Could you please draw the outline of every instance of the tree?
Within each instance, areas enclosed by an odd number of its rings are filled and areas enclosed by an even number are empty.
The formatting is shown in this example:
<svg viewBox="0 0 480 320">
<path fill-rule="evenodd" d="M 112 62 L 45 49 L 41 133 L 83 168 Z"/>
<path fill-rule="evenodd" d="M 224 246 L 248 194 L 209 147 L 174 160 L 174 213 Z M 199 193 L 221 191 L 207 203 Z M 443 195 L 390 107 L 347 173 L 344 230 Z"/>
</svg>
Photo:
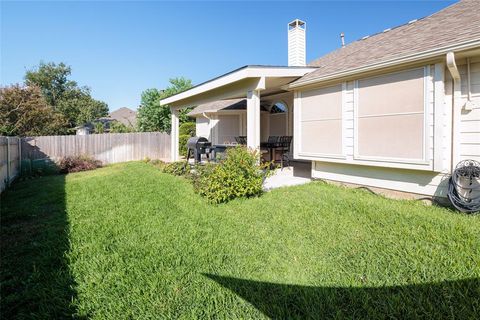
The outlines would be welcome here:
<svg viewBox="0 0 480 320">
<path fill-rule="evenodd" d="M 64 93 L 63 98 L 58 103 L 56 110 L 64 115 L 68 122 L 70 128 L 81 125 L 99 118 L 107 116 L 109 110 L 107 104 L 101 101 L 96 100 L 91 97 L 89 89 L 84 87 L 85 88 L 78 88 L 72 89 Z"/>
<path fill-rule="evenodd" d="M 63 63 L 56 64 L 52 62 L 48 63 L 40 62 L 39 66 L 27 71 L 25 77 L 25 84 L 28 86 L 35 85 L 39 87 L 48 104 L 52 106 L 56 106 L 59 100 L 63 98 L 65 92 L 77 88 L 77 82 L 67 79 L 71 74 L 71 67 L 66 65 Z"/>
<path fill-rule="evenodd" d="M 52 107 L 48 105 L 39 87 L 35 86 L 21 86 L 17 84 L 12 86 L 0 88 L 0 135 L 15 136 L 26 136 L 47 135 L 60 134 L 65 133 L 66 121 L 62 114 L 55 111 Z"/>
<path fill-rule="evenodd" d="M 96 100 L 92 98 L 89 87 L 79 87 L 76 82 L 68 79 L 71 74 L 71 67 L 62 63 L 56 64 L 52 62 L 48 63 L 41 62 L 39 66 L 28 71 L 25 76 L 25 81 L 26 85 L 30 86 L 34 85 L 39 87 L 48 104 L 52 106 L 54 110 L 60 112 L 67 120 L 67 127 L 70 129 L 83 124 L 108 115 L 108 105 L 104 102 Z"/>
<path fill-rule="evenodd" d="M 124 124 L 118 121 L 113 121 L 110 125 L 110 133 L 127 133 L 132 132 L 134 131 L 132 127 L 131 126 L 127 126 Z"/>
<path fill-rule="evenodd" d="M 101 134 L 105 132 L 105 128 L 103 123 L 101 122 L 96 122 L 94 125 L 94 133 L 99 134 Z"/>
<path fill-rule="evenodd" d="M 146 132 L 151 131 L 159 131 L 166 132 L 170 131 L 171 123 L 171 114 L 169 106 L 160 106 L 160 100 L 172 95 L 186 90 L 192 87 L 192 81 L 183 77 L 169 79 L 170 84 L 165 90 L 159 90 L 154 88 L 145 90 L 142 94 L 140 107 L 138 108 L 137 121 L 138 130 Z M 186 114 L 192 109 L 187 109 L 180 112 L 180 123 L 192 121 Z"/>
</svg>

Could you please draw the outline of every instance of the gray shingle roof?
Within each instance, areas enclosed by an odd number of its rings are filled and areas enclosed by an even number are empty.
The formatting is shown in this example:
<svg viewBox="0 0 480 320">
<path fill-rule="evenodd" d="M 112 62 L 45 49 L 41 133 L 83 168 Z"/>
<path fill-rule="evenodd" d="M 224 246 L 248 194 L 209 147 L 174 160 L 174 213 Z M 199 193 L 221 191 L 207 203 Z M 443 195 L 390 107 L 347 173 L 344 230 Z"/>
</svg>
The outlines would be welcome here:
<svg viewBox="0 0 480 320">
<path fill-rule="evenodd" d="M 114 119 L 122 123 L 127 126 L 133 126 L 133 128 L 136 124 L 136 118 L 137 114 L 135 111 L 125 107 L 122 107 L 110 113 L 109 116 Z"/>
<path fill-rule="evenodd" d="M 296 84 L 317 78 L 321 78 L 362 67 L 364 67 L 384 61 L 388 61 L 401 58 L 418 53 L 475 40 L 480 40 L 480 0 L 463 0 L 427 17 L 418 20 L 369 37 L 365 39 L 355 41 L 309 63 L 309 65 L 319 68 L 294 82 Z"/>
</svg>

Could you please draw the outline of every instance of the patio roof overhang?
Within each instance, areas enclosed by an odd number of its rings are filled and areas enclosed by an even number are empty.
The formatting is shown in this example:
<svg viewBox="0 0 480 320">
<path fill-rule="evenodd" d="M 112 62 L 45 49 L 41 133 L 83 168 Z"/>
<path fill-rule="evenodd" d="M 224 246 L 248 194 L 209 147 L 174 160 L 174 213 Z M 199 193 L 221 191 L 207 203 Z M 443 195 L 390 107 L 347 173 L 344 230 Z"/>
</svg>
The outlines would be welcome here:
<svg viewBox="0 0 480 320">
<path fill-rule="evenodd" d="M 253 90 L 261 90 L 263 96 L 283 90 L 282 87 L 316 69 L 317 68 L 311 67 L 261 66 L 257 65 L 247 65 L 215 78 L 200 84 L 190 89 L 161 100 L 160 105 L 168 105 L 173 109 L 178 109 L 219 100 L 241 98 L 245 98 L 248 91 Z"/>
</svg>

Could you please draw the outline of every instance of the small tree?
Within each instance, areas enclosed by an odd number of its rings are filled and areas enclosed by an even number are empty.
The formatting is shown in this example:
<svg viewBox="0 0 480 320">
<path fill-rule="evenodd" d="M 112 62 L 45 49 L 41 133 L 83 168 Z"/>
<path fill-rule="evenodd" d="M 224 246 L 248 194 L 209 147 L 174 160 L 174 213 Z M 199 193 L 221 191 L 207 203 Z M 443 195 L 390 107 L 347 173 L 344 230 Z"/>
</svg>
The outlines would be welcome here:
<svg viewBox="0 0 480 320">
<path fill-rule="evenodd" d="M 110 125 L 110 132 L 113 133 L 127 133 L 132 132 L 134 131 L 132 127 L 126 125 L 118 121 L 113 121 Z"/>
<path fill-rule="evenodd" d="M 154 88 L 145 90 L 142 94 L 140 107 L 138 108 L 137 121 L 138 130 L 143 132 L 154 131 L 169 132 L 171 127 L 171 114 L 169 106 L 160 106 L 160 100 L 172 95 L 186 90 L 192 87 L 191 80 L 182 77 L 169 79 L 170 85 L 164 90 L 159 90 Z M 185 109 L 180 112 L 180 123 L 192 121 L 186 114 L 192 109 Z"/>
<path fill-rule="evenodd" d="M 27 87 L 18 85 L 0 88 L 0 135 L 15 136 L 25 136 L 48 135 L 60 134 L 65 133 L 66 123 L 66 119 L 59 113 L 55 112 L 53 108 L 48 105 L 39 88 L 33 85 Z"/>
<path fill-rule="evenodd" d="M 94 125 L 94 132 L 97 134 L 101 134 L 105 132 L 105 128 L 103 123 L 101 122 L 96 122 Z"/>
</svg>

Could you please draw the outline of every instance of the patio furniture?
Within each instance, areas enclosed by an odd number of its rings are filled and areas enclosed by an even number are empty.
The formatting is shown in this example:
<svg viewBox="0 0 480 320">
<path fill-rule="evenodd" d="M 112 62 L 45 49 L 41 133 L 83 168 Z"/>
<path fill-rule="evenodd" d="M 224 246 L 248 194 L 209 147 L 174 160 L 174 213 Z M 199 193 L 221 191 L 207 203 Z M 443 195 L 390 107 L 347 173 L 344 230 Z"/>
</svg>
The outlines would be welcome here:
<svg viewBox="0 0 480 320">
<path fill-rule="evenodd" d="M 263 142 L 260 144 L 260 148 L 267 151 L 268 152 L 270 157 L 270 161 L 275 161 L 274 157 L 275 153 L 275 148 L 277 148 L 280 137 L 278 136 L 269 136 L 267 142 Z"/>
<path fill-rule="evenodd" d="M 275 155 L 278 151 L 281 155 L 280 159 L 281 163 L 281 167 L 283 170 L 284 166 L 284 160 L 286 163 L 288 168 L 289 165 L 290 167 L 290 148 L 293 136 L 281 136 L 277 144 L 277 148 L 275 148 Z"/>
<path fill-rule="evenodd" d="M 247 137 L 245 136 L 237 136 L 239 137 L 235 137 L 236 142 L 241 145 L 247 145 Z"/>
<path fill-rule="evenodd" d="M 217 160 L 217 154 L 220 153 L 224 153 L 228 150 L 227 149 L 239 146 L 239 144 L 227 143 L 229 144 L 218 144 L 214 145 L 209 148 L 211 156 L 211 159 L 215 161 Z"/>
</svg>

